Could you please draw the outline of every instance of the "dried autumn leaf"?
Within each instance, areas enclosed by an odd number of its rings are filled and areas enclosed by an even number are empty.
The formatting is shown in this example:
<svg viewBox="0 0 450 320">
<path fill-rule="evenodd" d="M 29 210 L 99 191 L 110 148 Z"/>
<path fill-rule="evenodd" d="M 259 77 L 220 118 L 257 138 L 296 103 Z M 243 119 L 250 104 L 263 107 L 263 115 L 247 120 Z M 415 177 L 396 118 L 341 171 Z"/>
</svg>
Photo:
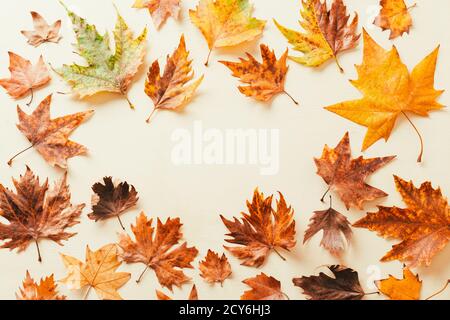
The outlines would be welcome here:
<svg viewBox="0 0 450 320">
<path fill-rule="evenodd" d="M 61 245 L 63 240 L 67 240 L 77 234 L 65 232 L 65 228 L 69 228 L 79 223 L 79 218 L 85 204 L 75 205 L 70 204 L 71 196 L 67 182 L 67 172 L 64 176 L 61 181 L 50 187 L 47 179 L 41 186 L 38 176 L 37 178 L 28 167 L 25 173 L 19 180 L 12 179 L 17 192 L 17 194 L 0 184 L 0 213 L 1 217 L 7 220 L 8 224 L 0 223 L 0 240 L 9 240 L 2 245 L 2 248 L 16 249 L 20 252 L 25 250 L 31 243 L 35 243 L 38 251 L 38 260 L 42 261 L 38 243 L 45 239 L 53 241 Z"/>
<path fill-rule="evenodd" d="M 150 268 L 154 270 L 160 284 L 165 287 L 171 290 L 174 285 L 179 287 L 190 280 L 181 269 L 186 268 L 192 268 L 191 263 L 198 254 L 198 250 L 194 247 L 188 247 L 186 242 L 177 247 L 183 235 L 180 230 L 182 225 L 179 218 L 174 219 L 168 218 L 164 224 L 158 218 L 156 230 L 152 225 L 153 219 L 148 220 L 144 213 L 142 213 L 136 220 L 136 225 L 130 226 L 135 237 L 135 241 L 132 240 L 128 234 L 121 234 L 119 237 L 119 245 L 123 251 L 121 255 L 122 259 L 127 263 L 142 263 L 147 266 L 137 281 L 139 283 L 146 271 Z"/>
<path fill-rule="evenodd" d="M 261 35 L 264 29 L 266 21 L 257 19 L 252 16 L 253 7 L 248 0 L 200 0 L 195 10 L 190 10 L 189 12 L 192 23 L 197 26 L 202 33 L 207 42 L 210 51 L 207 59 L 205 65 L 208 65 L 209 59 L 212 51 L 217 48 L 236 46 L 244 42 L 252 41 Z"/>
<path fill-rule="evenodd" d="M 281 283 L 276 279 L 263 273 L 255 277 L 247 279 L 241 282 L 251 287 L 252 289 L 247 291 L 241 296 L 241 300 L 287 300 L 289 299 L 286 294 L 281 291 Z"/>
<path fill-rule="evenodd" d="M 62 37 L 59 34 L 61 27 L 61 20 L 57 20 L 53 25 L 49 25 L 43 17 L 39 13 L 32 11 L 31 14 L 33 20 L 34 30 L 32 31 L 21 31 L 22 34 L 28 39 L 28 43 L 33 46 L 37 47 L 42 44 L 48 42 L 58 43 Z"/>
<path fill-rule="evenodd" d="M 62 258 L 67 271 L 67 276 L 60 281 L 69 287 L 68 288 L 72 290 L 78 290 L 88 286 L 88 290 L 85 294 L 85 299 L 87 298 L 91 289 L 95 290 L 99 298 L 105 300 L 123 300 L 117 291 L 121 287 L 128 282 L 131 276 L 130 273 L 116 271 L 122 263 L 118 259 L 118 250 L 116 244 L 109 244 L 96 251 L 91 251 L 88 245 L 86 248 L 86 258 L 84 263 L 73 257 L 62 254 Z"/>
<path fill-rule="evenodd" d="M 285 91 L 285 86 L 286 74 L 289 68 L 286 66 L 287 50 L 278 61 L 273 50 L 271 52 L 267 45 L 261 44 L 260 48 L 262 59 L 262 63 L 260 63 L 252 56 L 248 53 L 246 53 L 248 60 L 240 57 L 240 62 L 219 61 L 232 71 L 234 77 L 240 78 L 240 81 L 248 85 L 238 87 L 239 91 L 248 97 L 252 97 L 260 101 L 266 102 L 272 99 L 276 94 L 283 93 L 289 96 L 297 106 L 298 104 L 290 94 Z"/>
<path fill-rule="evenodd" d="M 322 272 L 318 276 L 314 276 L 295 278 L 293 280 L 294 285 L 303 289 L 304 294 L 310 297 L 310 300 L 361 300 L 366 295 L 360 284 L 357 272 L 349 268 L 338 265 L 328 266 L 334 277 L 331 277 Z"/>
<path fill-rule="evenodd" d="M 67 168 L 67 159 L 87 153 L 87 148 L 68 139 L 69 135 L 79 126 L 93 114 L 93 111 L 82 112 L 61 117 L 54 119 L 50 119 L 50 108 L 52 97 L 51 95 L 44 99 L 41 103 L 31 115 L 27 115 L 17 106 L 17 111 L 19 119 L 18 129 L 25 135 L 32 145 L 14 156 L 9 160 L 8 164 L 12 165 L 13 160 L 18 156 L 30 149 L 35 148 L 50 165 L 63 168 Z"/>
<path fill-rule="evenodd" d="M 232 237 L 225 242 L 242 245 L 242 247 L 224 247 L 236 257 L 243 261 L 241 265 L 258 267 L 262 265 L 269 254 L 273 250 L 284 260 L 285 260 L 277 250 L 277 248 L 282 248 L 288 251 L 296 245 L 294 211 L 291 207 L 288 207 L 282 194 L 280 193 L 280 198 L 277 202 L 277 207 L 275 211 L 272 207 L 272 203 L 273 195 L 265 199 L 263 194 L 256 189 L 251 203 L 247 200 L 247 206 L 250 214 L 242 213 L 243 217 L 240 222 L 238 218 L 234 217 L 234 221 L 228 220 L 221 215 L 222 221 L 230 232 L 227 236 Z"/>
<path fill-rule="evenodd" d="M 373 23 L 378 26 L 384 31 L 388 29 L 390 30 L 390 38 L 391 40 L 403 35 L 404 32 L 408 33 L 412 25 L 412 19 L 410 14 L 408 10 L 417 5 L 415 4 L 409 7 L 408 8 L 403 0 L 380 0 L 381 11 Z"/>
<path fill-rule="evenodd" d="M 403 279 L 397 279 L 391 275 L 390 275 L 388 279 L 385 279 L 377 281 L 375 283 L 381 293 L 387 296 L 392 300 L 419 300 L 422 286 L 422 281 L 420 281 L 418 275 L 414 275 L 408 268 L 403 268 Z"/>
<path fill-rule="evenodd" d="M 211 283 L 220 282 L 223 286 L 223 282 L 228 278 L 229 278 L 232 272 L 231 270 L 231 266 L 225 254 L 220 257 L 219 255 L 211 250 L 209 250 L 204 260 L 199 263 L 200 276 L 205 279 L 206 282 Z"/>
<path fill-rule="evenodd" d="M 35 282 L 31 277 L 29 272 L 27 270 L 25 279 L 23 282 L 23 288 L 19 288 L 19 292 L 16 296 L 17 300 L 65 300 L 66 296 L 58 294 L 57 286 L 54 281 L 54 276 L 46 277 L 45 279 L 41 279 L 39 283 Z"/>
<path fill-rule="evenodd" d="M 34 89 L 43 86 L 51 81 L 51 77 L 41 55 L 38 62 L 34 67 L 31 62 L 12 52 L 9 52 L 10 63 L 9 70 L 11 74 L 11 79 L 0 79 L 0 85 L 7 91 L 10 96 L 16 99 L 20 98 L 28 94 L 31 94 L 31 99 L 27 106 L 31 105 L 33 98 Z"/>
<path fill-rule="evenodd" d="M 353 19 L 349 24 L 349 16 L 345 5 L 342 0 L 334 0 L 330 10 L 327 10 L 327 6 L 326 1 L 316 0 L 302 0 L 302 9 L 300 14 L 303 19 L 299 21 L 300 25 L 305 32 L 298 32 L 294 30 L 283 27 L 274 19 L 276 25 L 295 50 L 301 52 L 303 55 L 299 57 L 289 57 L 293 60 L 301 64 L 312 67 L 316 67 L 321 65 L 330 59 L 334 58 L 341 72 L 344 72 L 337 59 L 337 55 L 343 51 L 355 48 L 358 44 L 360 34 L 357 34 L 358 16 L 356 12 Z"/>
<path fill-rule="evenodd" d="M 131 108 L 135 108 L 128 98 L 127 93 L 133 79 L 144 59 L 146 48 L 145 43 L 147 32 L 146 28 L 139 37 L 133 40 L 133 34 L 119 13 L 115 29 L 113 33 L 115 41 L 115 53 L 112 52 L 110 46 L 110 39 L 108 33 L 102 36 L 97 31 L 95 25 L 89 25 L 85 20 L 66 8 L 69 16 L 72 22 L 77 41 L 76 48 L 80 56 L 86 60 L 88 66 L 81 66 L 77 64 L 65 65 L 55 71 L 72 87 L 74 93 L 77 94 L 82 98 L 93 95 L 100 92 L 107 92 L 118 93 L 124 96 L 127 100 Z"/>
<path fill-rule="evenodd" d="M 320 244 L 333 255 L 338 256 L 343 252 L 346 246 L 350 242 L 352 235 L 352 231 L 350 225 L 350 223 L 346 217 L 337 211 L 333 209 L 330 202 L 330 207 L 328 210 L 320 211 L 315 211 L 307 230 L 305 231 L 304 244 L 315 235 L 323 229 L 323 236 Z"/>
<path fill-rule="evenodd" d="M 329 186 L 328 189 L 322 198 L 322 202 L 327 193 L 331 190 L 335 190 L 348 209 L 355 207 L 362 210 L 364 202 L 371 201 L 388 195 L 386 193 L 365 183 L 366 179 L 377 170 L 384 166 L 396 157 L 392 156 L 379 158 L 364 159 L 362 156 L 355 159 L 351 159 L 351 153 L 349 135 L 347 132 L 344 137 L 334 149 L 329 148 L 326 144 L 320 159 L 314 159 L 318 169 L 317 174 L 320 175 Z"/>
<path fill-rule="evenodd" d="M 203 80 L 203 76 L 194 81 L 190 81 L 195 77 L 191 67 L 192 61 L 188 59 L 189 53 L 186 49 L 184 36 L 182 36 L 178 47 L 171 56 L 167 56 L 167 60 L 164 72 L 162 76 L 160 74 L 160 68 L 158 60 L 155 60 L 149 70 L 145 85 L 145 92 L 152 100 L 154 104 L 154 108 L 147 121 L 148 123 L 156 110 L 176 110 L 181 108 L 191 101 L 197 89 Z"/>
<path fill-rule="evenodd" d="M 399 115 L 404 115 L 412 125 L 420 137 L 421 143 L 421 152 L 417 161 L 421 161 L 423 150 L 423 141 L 417 129 L 411 121 L 407 113 L 407 111 L 419 116 L 428 116 L 429 112 L 444 108 L 436 100 L 443 92 L 434 89 L 434 77 L 439 47 L 417 65 L 411 74 L 400 59 L 398 51 L 394 46 L 389 52 L 380 47 L 364 30 L 364 59 L 363 64 L 357 67 L 359 78 L 351 83 L 365 95 L 362 99 L 343 102 L 325 108 L 326 109 L 352 121 L 368 128 L 362 149 L 365 150 L 379 140 L 383 138 L 387 141 L 390 136 Z"/>
<path fill-rule="evenodd" d="M 198 294 L 197 289 L 195 285 L 193 285 L 190 294 L 188 298 L 188 300 L 192 301 L 199 300 L 198 298 Z M 158 290 L 156 290 L 156 295 L 158 299 L 159 300 L 163 300 L 167 301 L 174 300 L 162 292 Z"/>
<path fill-rule="evenodd" d="M 92 186 L 92 189 L 95 194 L 92 198 L 92 212 L 88 216 L 90 219 L 95 221 L 104 220 L 115 217 L 117 218 L 123 230 L 125 229 L 121 220 L 120 217 L 124 212 L 135 206 L 139 198 L 136 190 L 134 186 L 127 183 L 128 182 L 113 183 L 112 177 L 104 177 L 103 180 L 104 184 L 100 183 L 97 183 Z"/>
<path fill-rule="evenodd" d="M 417 189 L 412 182 L 408 182 L 394 175 L 395 182 L 397 189 L 407 206 L 406 209 L 378 206 L 378 212 L 370 213 L 365 217 L 354 224 L 355 227 L 365 228 L 378 233 L 381 237 L 399 239 L 403 242 L 393 246 L 392 250 L 383 257 L 380 261 L 388 261 L 397 260 L 405 262 L 411 268 L 423 265 L 429 266 L 433 257 L 446 246 L 450 239 L 450 210 L 447 199 L 443 197 L 440 189 L 434 189 L 429 181 L 424 183 Z"/>
<path fill-rule="evenodd" d="M 133 8 L 148 8 L 151 15 L 156 28 L 159 29 L 165 22 L 169 17 L 174 17 L 172 18 L 178 19 L 180 12 L 180 0 L 135 0 L 135 3 L 133 4 Z"/>
</svg>

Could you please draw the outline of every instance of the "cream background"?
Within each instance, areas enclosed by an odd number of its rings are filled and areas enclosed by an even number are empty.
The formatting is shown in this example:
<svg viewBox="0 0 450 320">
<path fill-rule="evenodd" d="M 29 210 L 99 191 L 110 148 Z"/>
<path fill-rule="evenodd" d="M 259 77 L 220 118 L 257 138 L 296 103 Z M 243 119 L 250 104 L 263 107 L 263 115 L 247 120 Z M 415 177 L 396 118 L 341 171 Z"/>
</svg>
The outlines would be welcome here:
<svg viewBox="0 0 450 320">
<path fill-rule="evenodd" d="M 81 223 L 72 229 L 77 235 L 61 247 L 50 241 L 41 241 L 44 263 L 38 264 L 34 246 L 20 254 L 0 249 L 0 298 L 12 300 L 28 268 L 36 279 L 53 273 L 58 280 L 66 274 L 58 252 L 84 259 L 84 251 L 87 244 L 96 249 L 117 239 L 116 234 L 120 229 L 115 220 L 97 224 L 87 219 L 91 194 L 90 186 L 107 174 L 125 180 L 135 185 L 140 195 L 139 207 L 122 217 L 128 227 L 142 209 L 152 217 L 181 217 L 185 239 L 200 250 L 195 267 L 209 248 L 222 252 L 225 229 L 218 217 L 220 213 L 228 217 L 239 216 L 256 185 L 267 194 L 281 190 L 296 212 L 298 244 L 291 253 L 283 253 L 289 261 L 283 262 L 273 253 L 261 269 L 240 266 L 238 261 L 229 255 L 234 275 L 222 287 L 205 284 L 194 269 L 186 271 L 198 288 L 200 298 L 237 299 L 248 287 L 240 281 L 264 272 L 280 280 L 284 291 L 293 299 L 304 299 L 300 289 L 292 285 L 292 277 L 315 274 L 325 269 L 318 267 L 327 264 L 343 263 L 358 271 L 366 292 L 374 291 L 370 281 L 391 274 L 400 278 L 402 265 L 398 262 L 380 263 L 380 259 L 396 241 L 387 241 L 364 229 L 354 229 L 354 240 L 340 262 L 319 247 L 320 235 L 304 246 L 303 235 L 313 211 L 327 208 L 318 200 L 327 186 L 316 173 L 312 157 L 319 156 L 325 143 L 334 147 L 348 129 L 354 156 L 360 156 L 359 151 L 366 129 L 324 110 L 323 106 L 361 96 L 346 80 L 355 78 L 354 64 L 362 61 L 362 43 L 357 49 L 339 56 L 346 73 L 341 75 L 333 62 L 315 70 L 290 62 L 286 89 L 302 103 L 298 108 L 284 95 L 277 96 L 271 104 L 262 104 L 241 95 L 236 88 L 238 82 L 223 65 L 217 63 L 219 59 L 235 60 L 246 51 L 259 56 L 258 42 L 214 52 L 209 69 L 202 66 L 208 52 L 206 43 L 198 30 L 189 21 L 188 10 L 196 5 L 197 1 L 182 0 L 182 15 L 179 21 L 169 19 L 159 32 L 155 30 L 148 12 L 131 8 L 132 0 L 114 1 L 136 35 L 145 25 L 149 27 L 148 56 L 128 95 L 138 108 L 132 112 L 125 101 L 116 95 L 103 94 L 81 101 L 71 96 L 54 95 L 52 113 L 54 117 L 94 108 L 97 114 L 73 134 L 72 139 L 90 148 L 90 155 L 69 160 L 69 177 L 74 203 L 87 203 Z M 171 161 L 171 133 L 178 128 L 192 129 L 194 120 L 201 120 L 205 128 L 279 128 L 281 136 L 279 175 L 262 177 L 254 166 L 174 166 Z M 432 112 L 429 119 L 414 117 L 414 121 L 422 132 L 426 146 L 423 165 L 415 163 L 419 145 L 415 132 L 404 119 L 400 119 L 388 144 L 380 141 L 363 155 L 374 156 L 397 155 L 398 159 L 371 177 L 369 182 L 391 194 L 377 204 L 404 206 L 395 190 L 392 173 L 414 181 L 417 185 L 428 179 L 442 188 L 444 194 L 450 195 L 449 112 Z M 64 10 L 56 0 L 2 1 L 0 49 L 0 76 L 9 77 L 7 51 L 11 50 L 35 62 L 42 53 L 46 62 L 56 66 L 78 60 L 72 52 L 73 32 Z M 195 99 L 183 113 L 159 112 L 149 126 L 145 121 L 153 105 L 143 92 L 145 72 L 151 62 L 158 58 L 164 64 L 164 57 L 177 46 L 181 33 L 185 34 L 197 74 L 204 73 L 206 78 Z M 450 89 L 449 0 L 407 0 L 409 4 L 417 2 L 419 6 L 411 11 L 415 24 L 410 34 L 394 41 L 404 62 L 411 69 L 440 43 L 441 49 L 436 75 L 436 89 Z M 16 103 L 25 109 L 28 97 L 16 102 L 0 89 L 0 182 L 11 187 L 11 177 L 18 177 L 28 164 L 41 178 L 49 177 L 52 182 L 64 173 L 60 170 L 51 168 L 35 151 L 28 152 L 16 160 L 11 169 L 5 164 L 11 155 L 30 144 L 16 128 Z M 285 26 L 297 28 L 299 1 L 285 0 L 274 1 L 254 0 L 256 17 L 268 20 L 261 43 L 269 44 L 279 55 L 289 46 L 270 19 L 275 18 Z M 62 40 L 59 45 L 45 44 L 36 49 L 28 45 L 19 31 L 31 28 L 30 10 L 37 10 L 50 22 L 63 18 Z M 117 16 L 111 0 L 84 1 L 66 0 L 66 4 L 98 27 L 100 31 L 112 30 Z M 417 269 L 424 284 L 422 297 L 426 297 L 441 288 L 450 276 L 450 245 L 443 252 L 436 256 L 431 267 Z M 155 299 L 155 289 L 161 289 L 153 272 L 148 272 L 140 286 L 134 282 L 144 265 L 122 265 L 119 270 L 132 272 L 132 279 L 119 292 L 127 299 Z M 380 44 L 389 49 L 388 34 L 370 24 L 377 12 L 377 0 L 346 0 L 349 10 L 360 13 L 361 23 Z M 69 90 L 57 75 L 53 74 L 52 84 L 37 91 L 30 113 L 49 93 Z M 335 208 L 348 216 L 351 223 L 364 216 L 364 211 L 346 211 L 341 202 L 335 199 Z M 177 298 L 186 298 L 191 288 L 189 284 L 172 292 L 163 291 Z M 61 285 L 59 290 L 73 299 L 81 298 L 84 292 L 71 292 Z M 445 105 L 449 104 L 449 91 L 439 99 Z M 366 205 L 367 211 L 374 211 L 375 203 Z M 450 298 L 450 289 L 439 298 Z M 92 291 L 89 299 L 97 298 Z"/>
</svg>

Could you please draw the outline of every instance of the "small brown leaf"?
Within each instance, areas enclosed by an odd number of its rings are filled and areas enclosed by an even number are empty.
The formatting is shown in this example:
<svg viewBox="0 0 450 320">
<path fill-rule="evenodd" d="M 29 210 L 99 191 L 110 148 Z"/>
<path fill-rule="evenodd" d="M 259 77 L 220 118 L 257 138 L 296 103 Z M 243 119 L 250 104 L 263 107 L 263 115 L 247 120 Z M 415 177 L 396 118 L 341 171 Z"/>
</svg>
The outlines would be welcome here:
<svg viewBox="0 0 450 320">
<path fill-rule="evenodd" d="M 252 289 L 247 291 L 241 296 L 241 300 L 288 300 L 287 295 L 281 291 L 281 283 L 276 279 L 263 273 L 255 277 L 244 280 L 243 283 L 251 287 Z"/>
<path fill-rule="evenodd" d="M 104 184 L 100 183 L 94 184 L 92 188 L 95 194 L 92 198 L 92 212 L 87 216 L 91 219 L 96 221 L 108 219 L 116 216 L 121 226 L 125 230 L 120 218 L 120 215 L 131 208 L 135 206 L 138 200 L 137 192 L 134 186 L 130 185 L 126 182 L 117 183 L 113 183 L 112 177 L 104 177 L 103 180 Z"/>
<path fill-rule="evenodd" d="M 65 300 L 66 296 L 62 295 L 58 295 L 57 285 L 55 284 L 53 274 L 49 277 L 40 280 L 39 284 L 34 281 L 31 277 L 29 272 L 27 270 L 25 279 L 23 282 L 23 288 L 19 288 L 19 292 L 16 296 L 17 300 Z"/>
<path fill-rule="evenodd" d="M 36 30 L 30 31 L 21 31 L 22 34 L 28 39 L 28 43 L 33 46 L 36 47 L 46 42 L 50 42 L 57 43 L 60 41 L 61 37 L 59 33 L 61 26 L 61 20 L 56 21 L 53 25 L 49 25 L 45 20 L 39 13 L 32 11 L 31 14 L 33 20 L 34 28 Z"/>
<path fill-rule="evenodd" d="M 206 282 L 211 283 L 218 282 L 222 284 L 232 273 L 230 264 L 225 254 L 223 254 L 220 258 L 219 255 L 211 250 L 208 250 L 207 257 L 206 255 L 205 260 L 199 263 L 200 276 L 204 278 Z"/>
<path fill-rule="evenodd" d="M 358 273 L 351 269 L 338 265 L 334 265 L 328 267 L 335 277 L 331 277 L 321 272 L 318 276 L 314 276 L 295 278 L 293 280 L 294 285 L 303 289 L 304 293 L 309 296 L 311 300 L 361 300 L 365 295 L 358 278 Z"/>
</svg>

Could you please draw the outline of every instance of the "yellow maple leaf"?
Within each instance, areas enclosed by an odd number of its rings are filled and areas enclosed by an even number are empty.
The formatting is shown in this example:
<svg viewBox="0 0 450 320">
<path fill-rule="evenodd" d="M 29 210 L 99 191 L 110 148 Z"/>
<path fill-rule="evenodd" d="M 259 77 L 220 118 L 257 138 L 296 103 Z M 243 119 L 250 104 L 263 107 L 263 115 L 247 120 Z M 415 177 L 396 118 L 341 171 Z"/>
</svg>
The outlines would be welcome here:
<svg viewBox="0 0 450 320">
<path fill-rule="evenodd" d="M 394 39 L 400 36 L 405 32 L 408 33 L 412 25 L 412 18 L 408 10 L 416 6 L 416 3 L 408 8 L 403 0 L 380 0 L 381 9 L 379 15 L 375 18 L 374 24 L 380 27 L 383 31 L 388 29 L 391 31 L 390 35 L 390 39 Z"/>
<path fill-rule="evenodd" d="M 368 129 L 362 148 L 363 152 L 377 141 L 383 138 L 387 141 L 390 136 L 399 115 L 404 115 L 413 126 L 421 139 L 421 152 L 417 161 L 421 162 L 423 151 L 423 142 L 419 132 L 407 114 L 409 112 L 415 115 L 426 117 L 430 111 L 442 109 L 444 105 L 438 104 L 437 99 L 444 91 L 434 89 L 434 77 L 439 50 L 439 46 L 418 64 L 410 74 L 407 67 L 402 61 L 395 46 L 390 51 L 386 51 L 373 40 L 364 29 L 364 59 L 362 65 L 356 66 L 359 78 L 350 82 L 363 93 L 364 97 L 358 100 L 347 101 L 324 108 L 367 128 Z"/>
<path fill-rule="evenodd" d="M 422 286 L 422 282 L 419 278 L 418 275 L 414 275 L 408 268 L 403 268 L 403 279 L 398 279 L 390 275 L 388 279 L 379 280 L 379 281 L 374 282 L 382 294 L 386 295 L 388 297 L 392 300 L 419 300 Z"/>
<path fill-rule="evenodd" d="M 122 299 L 117 290 L 130 280 L 130 274 L 123 272 L 116 272 L 117 268 L 121 265 L 117 255 L 118 250 L 116 244 L 109 244 L 96 251 L 91 251 L 88 245 L 86 249 L 86 264 L 73 257 L 62 254 L 63 261 L 68 271 L 68 276 L 60 281 L 67 285 L 69 289 L 79 289 L 88 286 L 88 289 L 85 295 L 86 298 L 92 288 L 94 288 L 98 296 L 104 300 L 120 300 Z"/>
<path fill-rule="evenodd" d="M 211 53 L 215 48 L 235 46 L 244 42 L 250 41 L 261 35 L 265 26 L 266 21 L 257 19 L 252 16 L 253 6 L 246 0 L 200 0 L 195 10 L 189 10 L 191 20 L 200 30 L 207 41 L 210 51 L 205 65 L 208 65 L 209 58 Z"/>
</svg>

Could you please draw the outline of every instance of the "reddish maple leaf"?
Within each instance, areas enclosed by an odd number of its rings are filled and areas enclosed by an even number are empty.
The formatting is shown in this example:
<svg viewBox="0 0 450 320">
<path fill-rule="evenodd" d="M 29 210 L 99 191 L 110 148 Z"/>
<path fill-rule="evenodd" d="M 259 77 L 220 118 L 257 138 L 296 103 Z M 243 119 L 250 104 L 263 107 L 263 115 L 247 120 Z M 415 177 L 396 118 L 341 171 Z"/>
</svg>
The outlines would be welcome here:
<svg viewBox="0 0 450 320">
<path fill-rule="evenodd" d="M 232 274 L 230 262 L 229 264 L 227 257 L 223 253 L 221 257 L 216 253 L 209 249 L 207 255 L 204 260 L 199 263 L 200 276 L 204 278 L 206 282 L 213 283 L 218 282 L 222 285 L 225 280 Z"/>
<path fill-rule="evenodd" d="M 281 291 L 281 283 L 276 279 L 263 273 L 253 278 L 248 278 L 242 282 L 249 286 L 253 289 L 247 291 L 241 296 L 241 300 L 287 300 L 288 298 L 286 294 Z"/>
</svg>

